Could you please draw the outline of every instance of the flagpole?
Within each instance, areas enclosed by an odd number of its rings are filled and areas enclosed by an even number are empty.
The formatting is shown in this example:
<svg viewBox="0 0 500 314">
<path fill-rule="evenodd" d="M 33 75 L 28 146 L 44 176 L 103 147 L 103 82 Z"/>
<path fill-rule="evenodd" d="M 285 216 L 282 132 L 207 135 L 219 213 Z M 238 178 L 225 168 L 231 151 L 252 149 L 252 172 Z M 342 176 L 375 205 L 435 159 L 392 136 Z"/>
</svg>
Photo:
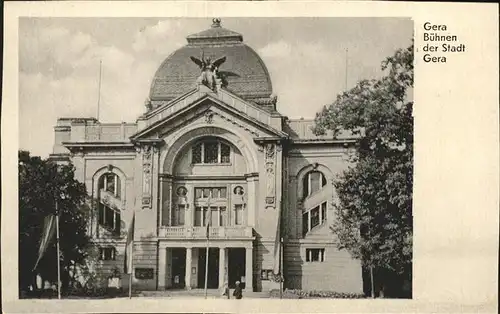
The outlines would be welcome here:
<svg viewBox="0 0 500 314">
<path fill-rule="evenodd" d="M 96 119 L 99 120 L 100 108 L 101 93 L 101 89 L 102 71 L 102 60 L 100 60 L 99 67 L 99 78 L 98 93 L 97 110 L 96 115 Z"/>
<path fill-rule="evenodd" d="M 348 48 L 346 48 L 346 52 L 345 69 L 345 90 L 347 91 L 348 74 Z"/>
<path fill-rule="evenodd" d="M 208 283 L 208 270 L 209 252 L 209 238 L 207 235 L 206 257 L 205 270 L 205 287 L 204 285 L 205 293 L 205 299 L 207 298 L 207 294 L 208 290 L 207 291 Z M 206 228 L 209 230 L 209 227 Z"/>
<path fill-rule="evenodd" d="M 205 299 L 207 298 L 208 288 L 208 272 L 209 252 L 209 239 L 211 214 L 211 209 L 210 205 L 211 201 L 211 194 L 208 196 L 207 207 L 208 212 L 206 216 L 208 217 L 207 222 L 207 226 L 206 235 L 207 239 L 206 250 L 206 254 L 205 273 L 205 283 L 204 287 Z"/>
<path fill-rule="evenodd" d="M 283 271 L 283 238 L 280 238 L 280 299 L 282 299 L 283 291 L 283 282 L 284 278 Z"/>
<path fill-rule="evenodd" d="M 132 266 L 133 260 L 133 253 L 134 239 L 132 238 L 130 250 L 129 262 L 130 270 L 128 270 L 129 274 L 129 299 L 133 298 L 132 297 L 132 286 L 133 268 L 133 264 Z"/>
<path fill-rule="evenodd" d="M 58 290 L 58 299 L 61 299 L 61 288 L 60 269 L 60 252 L 59 223 L 59 222 L 58 202 L 56 198 L 56 204 L 55 202 L 56 210 L 56 229 L 57 257 L 57 272 L 58 286 L 57 284 Z"/>
</svg>

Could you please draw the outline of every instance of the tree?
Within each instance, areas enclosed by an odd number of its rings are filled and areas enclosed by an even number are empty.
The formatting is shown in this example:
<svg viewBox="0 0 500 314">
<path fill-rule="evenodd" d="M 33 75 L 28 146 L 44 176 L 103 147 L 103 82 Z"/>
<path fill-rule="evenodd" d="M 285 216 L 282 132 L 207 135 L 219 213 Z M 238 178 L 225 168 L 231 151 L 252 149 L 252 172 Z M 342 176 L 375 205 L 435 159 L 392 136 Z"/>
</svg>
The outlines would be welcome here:
<svg viewBox="0 0 500 314">
<path fill-rule="evenodd" d="M 325 107 L 316 115 L 314 133 L 322 134 L 331 129 L 335 137 L 342 131 L 350 132 L 358 139 L 350 155 L 350 166 L 336 180 L 334 184 L 340 201 L 335 206 L 336 219 L 331 228 L 338 239 L 339 247 L 347 250 L 356 258 L 360 259 L 364 266 L 385 273 L 382 279 L 382 289 L 390 287 L 390 283 L 385 280 L 388 273 L 394 274 L 411 282 L 413 220 L 412 215 L 413 161 L 413 121 L 412 112 L 413 102 L 408 100 L 413 86 L 413 44 L 406 49 L 400 49 L 392 56 L 382 62 L 383 77 L 377 80 L 363 80 L 350 90 L 338 96 L 335 102 Z"/>
<path fill-rule="evenodd" d="M 49 245 L 35 272 L 33 272 L 34 263 L 37 260 L 44 218 L 55 213 L 55 200 L 58 199 L 58 208 L 60 212 L 60 225 L 61 276 L 63 291 L 69 284 L 71 279 L 69 273 L 85 261 L 89 238 L 87 234 L 87 224 L 90 211 L 88 204 L 88 196 L 84 184 L 77 181 L 74 176 L 74 167 L 70 165 L 58 165 L 48 160 L 44 160 L 39 157 L 32 157 L 27 151 L 19 151 L 19 162 L 19 291 L 27 291 L 30 285 L 36 287 L 34 283 L 37 273 L 45 280 L 55 283 L 57 282 L 57 255 L 55 238 Z"/>
</svg>

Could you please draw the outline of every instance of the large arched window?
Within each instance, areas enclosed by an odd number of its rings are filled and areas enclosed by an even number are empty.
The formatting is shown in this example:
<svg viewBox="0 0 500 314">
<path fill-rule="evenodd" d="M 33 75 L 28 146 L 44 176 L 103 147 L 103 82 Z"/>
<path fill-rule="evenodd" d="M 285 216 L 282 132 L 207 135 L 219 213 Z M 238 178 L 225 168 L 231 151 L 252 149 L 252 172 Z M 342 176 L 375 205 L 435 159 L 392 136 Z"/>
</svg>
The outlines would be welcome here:
<svg viewBox="0 0 500 314">
<path fill-rule="evenodd" d="M 120 200 L 121 194 L 121 182 L 119 176 L 114 173 L 110 172 L 102 175 L 98 181 L 98 224 L 114 234 L 119 234 L 121 226 L 121 218 L 120 209 L 117 205 L 116 199 Z"/>
<path fill-rule="evenodd" d="M 327 183 L 327 181 L 323 173 L 319 171 L 310 171 L 304 176 L 303 181 L 303 197 L 305 198 L 317 192 L 323 188 Z"/>
<path fill-rule="evenodd" d="M 198 142 L 192 147 L 191 154 L 192 157 L 191 162 L 193 164 L 229 164 L 231 160 L 231 149 L 229 145 L 216 138 L 209 138 L 202 141 Z"/>
</svg>

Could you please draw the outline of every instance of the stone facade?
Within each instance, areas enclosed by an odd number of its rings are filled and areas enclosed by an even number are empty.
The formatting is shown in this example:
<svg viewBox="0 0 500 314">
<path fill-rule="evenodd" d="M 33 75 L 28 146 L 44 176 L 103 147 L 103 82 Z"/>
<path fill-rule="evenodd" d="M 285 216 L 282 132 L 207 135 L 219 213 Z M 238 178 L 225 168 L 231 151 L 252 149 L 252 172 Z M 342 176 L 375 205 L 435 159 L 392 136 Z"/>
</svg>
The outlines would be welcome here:
<svg viewBox="0 0 500 314">
<path fill-rule="evenodd" d="M 255 70 L 266 77 L 263 89 L 252 94 L 251 78 L 238 77 L 238 90 L 245 90 L 245 97 L 239 95 L 219 81 L 215 90 L 201 84 L 194 84 L 190 90 L 172 99 L 154 99 L 154 105 L 147 104 L 147 110 L 135 123 L 105 124 L 91 118 L 59 118 L 55 131 L 55 143 L 51 158 L 60 162 L 74 162 L 77 178 L 85 183 L 89 192 L 99 203 L 89 229 L 95 245 L 103 251 L 99 271 L 108 272 L 113 267 L 123 268 L 126 232 L 135 213 L 135 224 L 133 260 L 133 284 L 136 289 L 155 290 L 182 288 L 203 288 L 207 255 L 207 231 L 209 235 L 208 266 L 208 288 L 221 288 L 227 281 L 231 287 L 237 279 L 249 290 L 262 291 L 279 287 L 273 274 L 284 274 L 284 287 L 362 293 L 362 273 L 360 263 L 336 248 L 329 226 L 334 219 L 333 205 L 336 199 L 332 183 L 333 177 L 347 166 L 345 155 L 354 139 L 345 134 L 333 139 L 332 134 L 317 136 L 311 132 L 311 120 L 290 120 L 276 112 L 276 98 L 269 96 L 270 80 L 262 62 L 256 62 L 252 53 L 252 63 L 264 68 Z M 190 44 L 216 46 L 218 52 L 224 52 L 224 45 L 228 46 L 227 60 L 240 47 L 246 51 L 242 36 L 220 30 L 220 23 L 203 32 L 203 42 L 196 43 L 196 34 L 189 37 Z M 154 95 L 179 95 L 174 91 L 163 90 L 169 77 L 157 77 L 165 70 L 159 70 L 153 82 Z M 171 68 L 176 59 L 163 62 L 162 68 Z M 231 39 L 220 44 L 224 37 L 225 33 Z M 209 41 L 211 32 L 220 34 Z M 193 65 L 187 60 L 180 67 Z"/>
</svg>

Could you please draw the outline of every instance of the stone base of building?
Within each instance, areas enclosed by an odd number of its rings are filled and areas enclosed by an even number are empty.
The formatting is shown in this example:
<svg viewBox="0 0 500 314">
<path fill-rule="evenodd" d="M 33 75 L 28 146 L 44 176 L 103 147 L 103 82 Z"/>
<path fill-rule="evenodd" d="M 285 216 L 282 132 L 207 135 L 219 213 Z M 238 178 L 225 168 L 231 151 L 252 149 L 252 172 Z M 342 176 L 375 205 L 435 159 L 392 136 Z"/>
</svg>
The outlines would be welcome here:
<svg viewBox="0 0 500 314">
<path fill-rule="evenodd" d="M 134 244 L 133 289 L 147 291 L 159 290 L 200 289 L 205 289 L 205 273 L 207 273 L 207 289 L 222 289 L 226 284 L 233 289 L 237 280 L 246 291 L 262 292 L 280 289 L 280 284 L 271 278 L 272 262 L 268 253 L 272 251 L 267 243 L 261 243 L 254 248 L 250 247 L 232 247 L 211 245 L 208 251 L 208 272 L 206 272 L 207 266 L 207 249 L 199 244 L 192 244 L 188 246 L 160 241 L 136 241 Z M 331 291 L 347 293 L 363 293 L 362 267 L 359 261 L 353 260 L 347 252 L 339 251 L 333 243 L 315 240 L 313 245 L 304 240 L 297 240 L 286 243 L 284 250 L 284 279 L 283 288 L 294 289 Z M 123 271 L 124 263 L 124 245 L 120 244 L 115 246 L 117 251 L 115 260 L 100 261 L 96 268 L 96 272 L 104 279 L 116 267 Z M 311 249 L 317 249 L 324 250 L 320 259 L 309 255 Z M 123 289 L 128 288 L 129 274 L 123 274 L 121 282 Z M 95 243 L 102 248 L 110 243 Z"/>
</svg>

